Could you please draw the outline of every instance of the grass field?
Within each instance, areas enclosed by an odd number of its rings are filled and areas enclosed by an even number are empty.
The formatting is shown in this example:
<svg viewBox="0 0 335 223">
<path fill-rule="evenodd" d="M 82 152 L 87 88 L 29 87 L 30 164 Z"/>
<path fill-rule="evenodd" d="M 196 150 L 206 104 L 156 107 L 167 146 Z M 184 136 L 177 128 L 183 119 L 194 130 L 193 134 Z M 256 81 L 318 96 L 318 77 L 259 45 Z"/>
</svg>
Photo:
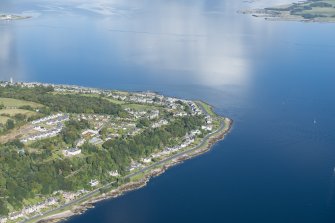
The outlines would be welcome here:
<svg viewBox="0 0 335 223">
<path fill-rule="evenodd" d="M 201 104 L 206 111 L 206 112 L 212 116 L 216 116 L 216 115 L 213 111 L 212 107 L 206 103 L 205 103 L 201 101 L 195 101 L 199 104 Z"/>
<path fill-rule="evenodd" d="M 120 105 L 125 104 L 125 102 L 117 100 L 110 98 L 105 98 L 105 97 L 103 98 L 115 104 L 119 104 Z"/>
<path fill-rule="evenodd" d="M 139 111 L 143 111 L 144 109 L 144 111 L 157 109 L 159 107 L 157 106 L 148 105 L 140 104 L 122 104 L 124 105 L 120 105 L 124 108 L 128 108 L 133 109 Z"/>
<path fill-rule="evenodd" d="M 0 122 L 1 124 L 5 124 L 7 121 L 9 119 L 17 114 L 22 114 L 28 116 L 26 117 L 30 117 L 36 115 L 37 113 L 33 111 L 23 109 L 19 109 L 19 107 L 26 106 L 30 106 L 33 108 L 38 108 L 43 106 L 37 103 L 27 101 L 14 99 L 10 98 L 0 98 L 0 104 L 2 104 L 6 107 L 4 109 L 0 109 Z"/>
<path fill-rule="evenodd" d="M 0 112 L 0 116 L 6 115 L 7 114 L 12 117 L 16 115 L 17 114 L 23 114 L 29 117 L 36 115 L 37 113 L 32 111 L 21 109 L 1 109 Z"/>
<path fill-rule="evenodd" d="M 32 106 L 30 107 L 34 108 L 42 107 L 42 105 L 37 103 L 21 100 L 14 99 L 10 98 L 0 98 L 0 104 L 2 104 L 7 108 L 17 108 L 23 106 Z"/>
<path fill-rule="evenodd" d="M 9 118 L 8 117 L 0 116 L 0 124 L 5 124 Z"/>
<path fill-rule="evenodd" d="M 102 98 L 107 100 L 115 104 L 120 104 L 120 105 L 125 103 L 125 102 L 113 99 L 114 98 L 103 97 Z M 91 97 L 95 97 L 97 98 L 101 96 L 98 94 L 80 94 L 82 96 Z M 67 93 L 59 92 L 53 92 L 53 94 L 64 94 L 62 95 L 70 94 L 77 95 L 77 93 L 73 93 L 65 92 Z"/>
</svg>

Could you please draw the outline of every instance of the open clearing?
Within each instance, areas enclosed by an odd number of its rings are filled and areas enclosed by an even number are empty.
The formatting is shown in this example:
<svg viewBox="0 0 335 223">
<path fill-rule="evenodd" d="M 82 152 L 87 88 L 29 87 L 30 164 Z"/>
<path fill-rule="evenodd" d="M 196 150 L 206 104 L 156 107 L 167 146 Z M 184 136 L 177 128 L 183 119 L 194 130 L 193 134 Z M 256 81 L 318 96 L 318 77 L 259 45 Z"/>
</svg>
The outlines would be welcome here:
<svg viewBox="0 0 335 223">
<path fill-rule="evenodd" d="M 133 103 L 135 104 L 129 103 L 131 104 L 125 104 L 121 105 L 124 109 L 127 108 L 128 108 L 139 111 L 145 111 L 157 109 L 157 106 L 153 106 L 144 104 L 137 104 Z"/>
<path fill-rule="evenodd" d="M 12 117 L 18 114 L 22 114 L 27 116 L 30 117 L 37 114 L 37 113 L 32 111 L 21 109 L 3 109 L 1 110 L 0 111 L 0 116 L 4 116 L 9 115 L 11 117 Z"/>
<path fill-rule="evenodd" d="M 0 104 L 2 104 L 7 108 L 18 108 L 22 106 L 31 106 L 33 108 L 37 108 L 42 107 L 42 105 L 37 103 L 28 101 L 20 100 L 9 98 L 0 98 Z"/>
<path fill-rule="evenodd" d="M 0 116 L 0 124 L 5 124 L 9 118 L 8 117 Z"/>
</svg>

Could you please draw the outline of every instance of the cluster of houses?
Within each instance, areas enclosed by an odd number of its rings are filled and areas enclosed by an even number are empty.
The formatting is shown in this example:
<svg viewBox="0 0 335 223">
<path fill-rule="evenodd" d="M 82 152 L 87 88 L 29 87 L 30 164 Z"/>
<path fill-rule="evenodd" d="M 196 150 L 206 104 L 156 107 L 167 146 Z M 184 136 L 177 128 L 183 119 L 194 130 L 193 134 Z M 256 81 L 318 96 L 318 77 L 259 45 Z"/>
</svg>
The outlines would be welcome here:
<svg viewBox="0 0 335 223">
<path fill-rule="evenodd" d="M 188 115 L 186 112 L 182 111 L 174 113 L 174 115 L 172 116 L 177 117 L 183 117 Z"/>
<path fill-rule="evenodd" d="M 102 144 L 105 142 L 98 136 L 94 136 L 96 137 L 91 138 L 89 141 L 90 144 L 97 145 Z"/>
<path fill-rule="evenodd" d="M 102 91 L 94 88 L 88 88 L 79 86 L 71 85 L 53 85 L 55 91 L 58 92 L 66 92 L 73 93 L 90 94 L 98 94 L 102 93 Z"/>
<path fill-rule="evenodd" d="M 168 147 L 164 149 L 164 150 L 157 153 L 151 155 L 150 157 L 140 159 L 142 163 L 141 163 L 133 161 L 130 166 L 129 165 L 128 171 L 133 171 L 136 169 L 142 168 L 145 166 L 142 164 L 147 164 L 151 162 L 152 162 L 152 158 L 157 158 L 171 154 L 179 151 L 191 145 L 195 140 L 196 135 L 200 135 L 202 132 L 199 130 L 194 130 L 187 134 L 185 136 L 183 142 L 179 145 L 172 147 Z"/>
<path fill-rule="evenodd" d="M 42 202 L 35 205 L 25 207 L 25 208 L 18 212 L 10 213 L 8 217 L 6 218 L 0 218 L 0 222 L 2 223 L 6 223 L 8 221 L 13 221 L 21 218 L 25 218 L 28 215 L 30 215 L 34 213 L 39 212 L 44 209 L 54 205 L 56 205 L 58 204 L 58 200 L 55 198 L 48 198 L 48 199 Z"/>
<path fill-rule="evenodd" d="M 180 101 L 184 103 L 188 103 L 195 112 L 199 112 L 196 105 L 192 101 L 184 100 L 179 99 L 171 97 L 165 97 L 154 92 L 144 92 L 126 93 L 117 91 L 101 89 L 91 88 L 73 85 L 59 85 L 46 83 L 30 82 L 16 82 L 15 85 L 17 86 L 30 88 L 38 86 L 53 87 L 56 92 L 82 93 L 83 94 L 99 94 L 107 96 L 117 100 L 145 104 L 154 104 L 168 107 L 176 109 L 177 108 L 176 101 Z M 10 84 L 15 84 L 10 82 L 1 82 L 0 85 L 2 86 L 6 86 Z"/>
<path fill-rule="evenodd" d="M 180 150 L 185 148 L 191 145 L 195 140 L 196 135 L 202 134 L 200 130 L 194 130 L 187 134 L 185 136 L 183 142 L 179 145 L 172 147 L 168 147 L 166 148 L 162 151 L 151 155 L 152 158 L 157 158 L 168 155 L 172 153 L 174 153 L 180 151 Z"/>
<path fill-rule="evenodd" d="M 164 97 L 155 93 L 151 92 L 144 92 L 136 93 L 132 93 L 128 95 L 125 95 L 119 92 L 110 92 L 105 95 L 111 97 L 114 99 L 122 101 L 126 101 L 135 103 L 146 104 L 156 104 L 163 105 L 161 101 L 162 101 Z"/>
<path fill-rule="evenodd" d="M 153 110 L 148 114 L 148 118 L 152 120 L 153 119 L 155 119 L 159 117 L 160 111 L 158 110 Z"/>
<path fill-rule="evenodd" d="M 136 119 L 145 118 L 147 118 L 151 120 L 155 119 L 159 117 L 160 112 L 159 110 L 143 111 L 138 111 L 127 108 L 125 110 L 130 114 Z"/>
<path fill-rule="evenodd" d="M 109 115 L 105 115 L 91 114 L 83 114 L 79 115 L 79 118 L 84 120 L 93 121 L 101 121 L 105 122 L 109 120 L 110 116 Z"/>
<path fill-rule="evenodd" d="M 191 109 L 193 115 L 202 114 L 201 109 L 192 101 L 184 100 L 171 97 L 166 97 L 158 94 L 154 92 L 144 92 L 128 93 L 110 90 L 90 88 L 72 85 L 59 85 L 44 83 L 39 83 L 33 82 L 31 83 L 21 82 L 19 83 L 15 83 L 16 86 L 27 87 L 31 87 L 41 86 L 48 87 L 53 87 L 55 91 L 60 92 L 78 93 L 87 94 L 98 94 L 113 98 L 114 99 L 126 102 L 154 105 L 163 106 L 170 109 L 175 110 L 179 107 L 182 111 L 184 106 L 177 102 L 180 102 L 188 105 Z M 3 82 L 0 84 L 5 86 L 9 84 L 14 84 L 9 82 Z M 183 116 L 186 114 L 180 113 L 176 116 Z"/>
<path fill-rule="evenodd" d="M 133 161 L 129 167 L 128 170 L 130 172 L 136 170 L 134 169 L 138 169 L 144 167 L 143 164 L 139 163 L 140 162 Z"/>
<path fill-rule="evenodd" d="M 129 128 L 135 128 L 136 126 L 137 125 L 133 122 L 121 122 L 117 123 L 112 123 L 112 124 L 115 128 L 116 129 L 121 129 L 125 130 Z"/>
<path fill-rule="evenodd" d="M 98 130 L 86 129 L 88 130 L 84 130 L 82 133 L 82 136 L 86 138 L 87 137 L 91 137 L 95 136 L 99 134 L 99 131 Z"/>
<path fill-rule="evenodd" d="M 60 92 L 66 92 L 79 93 L 96 94 L 100 93 L 103 91 L 93 88 L 89 88 L 80 86 L 72 85 L 61 85 L 48 83 L 32 82 L 15 82 L 15 84 L 12 80 L 10 81 L 4 81 L 0 82 L 0 86 L 4 86 L 3 87 L 10 85 L 14 85 L 20 87 L 32 88 L 37 87 L 53 87 L 55 91 Z"/>
<path fill-rule="evenodd" d="M 208 131 L 212 131 L 213 129 L 213 124 L 212 126 L 213 121 L 211 117 L 211 115 L 210 117 L 209 115 L 205 117 L 206 125 L 201 126 L 202 130 Z"/>
<path fill-rule="evenodd" d="M 130 102 L 138 103 L 153 104 L 154 102 L 154 100 L 147 97 L 143 97 L 136 95 L 132 96 L 130 96 L 129 99 Z"/>
<path fill-rule="evenodd" d="M 203 114 L 202 110 L 197 106 L 195 102 L 191 101 L 189 101 L 186 103 L 190 106 L 191 110 L 191 114 L 194 115 L 199 115 Z"/>
<path fill-rule="evenodd" d="M 124 109 L 136 119 L 142 118 L 146 116 L 147 112 L 148 111 L 138 111 L 128 108 Z"/>
<path fill-rule="evenodd" d="M 93 126 L 96 130 L 97 129 L 101 128 L 104 124 L 105 123 L 109 121 L 111 117 L 108 115 L 89 114 L 81 114 L 79 115 L 78 116 L 78 120 L 86 120 L 90 122 Z"/>
<path fill-rule="evenodd" d="M 62 123 L 59 123 L 57 126 L 48 130 L 43 130 L 42 132 L 35 134 L 33 134 L 25 138 L 21 139 L 21 141 L 22 143 L 26 143 L 30 141 L 34 141 L 48 138 L 56 136 L 61 132 L 64 126 Z"/>
<path fill-rule="evenodd" d="M 163 119 L 161 120 L 160 120 L 157 122 L 153 123 L 151 127 L 154 128 L 158 128 L 164 125 L 167 125 L 169 122 L 167 120 Z"/>
<path fill-rule="evenodd" d="M 32 121 L 31 123 L 34 125 L 42 123 L 46 123 L 48 125 L 55 125 L 55 124 L 69 120 L 69 115 L 67 114 L 58 113 L 58 114 L 51 115 L 43 118 Z"/>
<path fill-rule="evenodd" d="M 76 192 L 72 192 L 60 191 L 56 191 L 52 194 L 56 195 L 60 194 L 62 196 L 66 203 L 75 199 L 88 192 L 89 191 L 87 191 L 83 189 Z"/>
<path fill-rule="evenodd" d="M 69 115 L 67 114 L 58 113 L 58 114 L 51 115 L 37 120 L 32 121 L 31 124 L 33 125 L 33 129 L 39 133 L 32 133 L 28 134 L 28 136 L 22 139 L 21 138 L 21 142 L 26 143 L 30 141 L 34 141 L 43 139 L 53 137 L 59 134 L 62 130 L 64 126 L 64 122 L 69 120 Z"/>
<path fill-rule="evenodd" d="M 205 125 L 201 126 L 202 130 L 208 131 L 212 131 L 213 130 L 213 126 L 211 125 Z"/>
<path fill-rule="evenodd" d="M 129 136 L 134 136 L 139 134 L 143 131 L 139 128 L 135 127 L 137 126 L 127 129 L 127 128 L 122 129 L 127 131 L 126 135 Z M 109 134 L 109 138 L 108 136 L 107 140 L 114 138 L 117 138 L 121 135 L 119 134 Z"/>
<path fill-rule="evenodd" d="M 107 94 L 107 96 L 113 97 L 112 98 L 117 100 L 124 101 L 128 98 L 127 97 L 126 95 L 115 94 L 109 93 L 111 94 Z"/>
<path fill-rule="evenodd" d="M 92 144 L 95 145 L 101 144 L 105 141 L 102 140 L 98 130 L 86 129 L 88 130 L 83 131 L 81 135 L 82 135 L 82 137 L 77 144 L 79 146 L 81 145 L 79 144 L 83 144 L 87 141 Z"/>
<path fill-rule="evenodd" d="M 86 142 L 97 145 L 101 144 L 105 141 L 119 136 L 119 134 L 134 135 L 139 134 L 142 130 L 136 127 L 136 120 L 143 118 L 147 118 L 153 120 L 150 126 L 152 128 L 158 128 L 170 123 L 165 119 L 160 119 L 160 110 L 140 111 L 129 108 L 125 110 L 133 117 L 123 118 L 118 117 L 114 118 L 108 115 L 82 114 L 75 116 L 78 120 L 86 120 L 93 124 L 93 129 L 88 129 L 83 131 L 80 138 L 76 143 L 76 147 L 62 150 L 62 154 L 66 157 L 72 157 L 80 155 L 83 151 L 79 148 Z M 185 106 L 189 106 L 191 115 L 200 115 L 204 113 L 195 102 L 169 97 L 165 97 L 152 92 L 146 92 L 125 94 L 121 92 L 95 89 L 76 86 L 60 85 L 33 83 L 17 83 L 15 84 L 24 87 L 30 87 L 43 86 L 47 87 L 52 86 L 56 92 L 66 92 L 90 94 L 103 94 L 108 97 L 127 102 L 145 104 L 164 106 L 170 112 L 172 112 L 174 117 L 182 117 L 190 115 L 184 111 Z M 21 140 L 24 143 L 51 137 L 58 135 L 62 130 L 64 126 L 64 122 L 70 119 L 68 114 L 59 113 L 47 117 L 32 121 L 33 128 L 37 133 L 31 134 L 27 137 Z M 168 147 L 138 162 L 133 161 L 127 170 L 132 171 L 143 167 L 148 163 L 152 162 L 153 158 L 159 158 L 182 150 L 190 146 L 194 143 L 196 136 L 201 134 L 206 131 L 212 131 L 213 127 L 213 121 L 210 115 L 205 117 L 206 124 L 202 125 L 200 130 L 194 130 L 185 135 L 181 144 L 172 147 Z M 0 223 L 18 219 L 39 211 L 47 207 L 58 203 L 57 199 L 51 198 L 46 201 L 33 206 L 27 207 L 20 212 L 11 214 L 8 218 L 0 218 Z M 72 201 L 87 192 L 82 190 L 77 192 L 65 192 L 61 191 L 61 194 L 66 201 Z M 113 128 L 113 134 L 109 133 L 105 139 L 100 134 L 100 130 L 107 125 Z M 101 183 L 96 179 L 91 179 L 88 184 L 93 188 L 98 186 Z M 113 177 L 117 177 L 121 174 L 116 170 L 112 170 L 108 174 Z M 1 86 L 5 83 L 0 83 Z"/>
</svg>

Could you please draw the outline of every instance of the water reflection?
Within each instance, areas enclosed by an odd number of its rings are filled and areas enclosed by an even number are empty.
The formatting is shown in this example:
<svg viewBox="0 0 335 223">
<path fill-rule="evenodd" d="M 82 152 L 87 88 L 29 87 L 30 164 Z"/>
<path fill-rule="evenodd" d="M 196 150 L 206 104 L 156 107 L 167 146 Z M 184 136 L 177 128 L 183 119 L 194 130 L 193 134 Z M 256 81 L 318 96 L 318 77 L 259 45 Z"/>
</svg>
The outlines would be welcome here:
<svg viewBox="0 0 335 223">
<path fill-rule="evenodd" d="M 325 222 L 318 218 L 325 216 L 323 206 L 328 197 L 330 203 L 334 202 L 334 176 L 329 194 L 324 192 L 329 185 L 329 174 L 334 166 L 334 90 L 333 39 L 335 32 L 331 24 L 315 24 L 272 22 L 235 13 L 240 8 L 263 7 L 290 2 L 286 0 L 261 0 L 252 3 L 232 0 L 139 0 L 135 1 L 125 0 L 92 1 L 86 0 L 32 0 L 8 1 L 0 1 L 0 8 L 17 12 L 31 11 L 42 14 L 38 18 L 10 23 L 0 23 L 0 79 L 7 79 L 11 76 L 21 80 L 79 84 L 103 87 L 136 90 L 150 89 L 185 98 L 200 98 L 214 105 L 217 111 L 233 118 L 236 124 L 223 149 L 216 147 L 217 154 L 209 154 L 210 158 L 191 167 L 189 172 L 179 179 L 171 178 L 156 188 L 163 188 L 161 194 L 150 189 L 138 199 L 139 203 L 167 194 L 169 199 L 151 203 L 160 210 L 148 211 L 153 220 L 144 222 L 209 222 L 219 222 L 217 218 L 222 217 L 221 222 L 267 222 L 275 216 L 280 216 L 279 222 Z M 139 206 L 128 196 L 90 218 L 85 215 L 76 222 L 108 222 L 111 214 L 120 219 L 136 218 L 136 222 L 143 213 L 135 213 Z M 194 173 L 200 180 L 192 184 L 186 182 L 185 190 L 178 188 L 171 191 L 170 183 L 189 178 Z M 193 212 L 207 217 L 203 220 L 196 215 L 190 220 L 185 207 L 192 208 Z M 200 191 L 207 191 L 197 204 L 193 196 Z M 179 192 L 189 194 L 189 199 L 178 200 Z M 322 131 L 315 131 L 313 121 L 316 117 Z M 246 214 L 236 214 L 236 210 L 249 210 Z M 108 220 L 97 220 L 97 216 Z M 172 218 L 161 219 L 161 215 Z M 240 221 L 234 219 L 241 217 Z"/>
<path fill-rule="evenodd" d="M 240 85 L 247 86 L 253 70 L 252 51 L 250 40 L 254 32 L 265 31 L 266 27 L 257 20 L 235 13 L 239 9 L 252 6 L 249 2 L 196 0 L 191 4 L 187 1 L 156 1 L 144 0 L 138 1 L 122 0 L 98 0 L 93 2 L 88 0 L 54 1 L 25 0 L 15 4 L 4 1 L 0 6 L 10 11 L 15 9 L 41 16 L 27 21 L 19 21 L 12 24 L 1 24 L 0 30 L 1 34 L 2 54 L 7 55 L 6 59 L 2 59 L 0 74 L 2 78 L 11 73 L 18 73 L 25 80 L 33 80 L 37 79 L 48 81 L 46 73 L 50 74 L 55 71 L 60 76 L 69 77 L 89 76 L 93 71 L 103 78 L 115 80 L 123 77 L 128 80 L 133 79 L 139 79 L 139 75 L 146 80 L 156 80 L 172 84 L 182 83 L 203 85 L 207 86 Z M 8 33 L 8 29 L 13 29 L 17 31 L 20 44 L 19 50 Z M 289 0 L 278 0 L 276 1 L 257 1 L 256 5 L 282 3 Z M 15 68 L 25 65 L 25 74 Z M 20 52 L 21 61 L 14 55 L 16 51 Z"/>
<path fill-rule="evenodd" d="M 13 34 L 12 29 L 11 29 L 7 27 L 1 27 L 0 30 L 1 30 L 0 35 L 0 75 L 1 79 L 5 80 L 9 80 L 11 76 L 12 77 L 16 79 L 19 79 L 22 74 L 22 72 L 19 68 L 18 63 L 19 65 L 19 61 L 16 49 L 16 45 Z"/>
<path fill-rule="evenodd" d="M 23 23 L 33 27 L 29 28 L 24 27 L 21 38 L 32 40 L 32 32 L 40 36 L 49 36 L 50 38 L 43 38 L 38 44 L 43 46 L 45 57 L 51 57 L 62 62 L 64 51 L 57 52 L 53 49 L 62 49 L 64 45 L 75 45 L 72 40 L 84 38 L 80 34 L 84 32 L 96 32 L 95 35 L 86 35 L 88 42 L 98 48 L 104 45 L 106 49 L 99 52 L 96 61 L 104 56 L 117 58 L 113 61 L 106 61 L 104 65 L 101 62 L 88 61 L 93 68 L 100 66 L 112 66 L 108 63 L 114 63 L 122 67 L 137 66 L 148 71 L 154 80 L 163 71 L 165 77 L 159 77 L 172 82 L 181 81 L 185 79 L 191 79 L 191 83 L 211 86 L 229 84 L 245 84 L 248 72 L 251 68 L 247 53 L 245 48 L 246 44 L 241 34 L 249 24 L 239 25 L 237 21 L 225 19 L 227 15 L 231 15 L 240 3 L 231 2 L 223 1 L 196 1 L 191 5 L 184 1 L 121 1 L 117 0 L 111 1 L 59 1 L 29 1 L 36 12 L 42 12 L 43 16 Z M 6 30 L 12 24 L 6 24 L 1 28 L 2 36 L 3 53 L 7 54 L 6 60 L 2 59 L 1 75 L 12 72 L 7 71 L 14 68 L 13 64 L 19 63 L 18 58 L 13 55 L 15 47 L 13 42 L 8 42 L 9 37 Z M 32 61 L 29 57 L 33 55 L 40 58 L 44 57 L 31 51 L 35 47 L 26 45 L 28 41 L 23 40 L 24 43 L 20 47 L 27 52 L 22 56 L 30 71 L 38 71 L 42 63 L 46 67 L 53 64 L 47 60 Z M 64 38 L 57 38 L 60 33 L 64 32 L 63 25 L 70 29 L 69 23 L 74 30 Z M 51 31 L 56 38 L 52 38 L 46 29 L 40 29 L 36 27 L 48 25 L 56 29 Z M 77 45 L 84 54 L 90 53 L 87 44 Z M 52 13 L 56 12 L 67 14 L 70 10 L 71 15 L 61 19 Z M 90 18 L 76 21 L 72 18 L 74 14 L 83 18 Z M 29 77 L 43 74 L 28 74 Z M 21 24 L 17 24 L 17 29 L 21 29 Z M 97 17 L 92 14 L 102 16 Z M 84 65 L 86 61 L 81 61 Z"/>
<path fill-rule="evenodd" d="M 128 58 L 134 62 L 151 68 L 169 70 L 171 79 L 178 79 L 179 73 L 191 73 L 192 77 L 197 84 L 209 85 L 240 84 L 244 82 L 246 78 L 246 72 L 249 66 L 248 58 L 245 57 L 244 44 L 241 36 L 235 36 L 234 38 L 228 34 L 239 33 L 243 27 L 236 28 L 233 21 L 224 19 L 224 15 L 209 15 L 206 4 L 202 1 L 198 4 L 194 4 L 186 10 L 180 2 L 171 1 L 165 4 L 155 5 L 156 9 L 152 9 L 144 15 L 134 15 L 134 20 L 126 20 L 128 30 L 121 30 L 118 35 L 123 39 L 121 43 L 123 52 L 128 52 Z M 114 18 L 108 18 L 102 26 L 111 27 L 112 35 L 124 26 L 114 22 Z M 215 5 L 219 9 L 223 9 L 222 13 L 229 11 L 223 7 L 225 2 L 221 2 L 222 6 Z M 128 35 L 130 31 L 132 35 Z"/>
</svg>

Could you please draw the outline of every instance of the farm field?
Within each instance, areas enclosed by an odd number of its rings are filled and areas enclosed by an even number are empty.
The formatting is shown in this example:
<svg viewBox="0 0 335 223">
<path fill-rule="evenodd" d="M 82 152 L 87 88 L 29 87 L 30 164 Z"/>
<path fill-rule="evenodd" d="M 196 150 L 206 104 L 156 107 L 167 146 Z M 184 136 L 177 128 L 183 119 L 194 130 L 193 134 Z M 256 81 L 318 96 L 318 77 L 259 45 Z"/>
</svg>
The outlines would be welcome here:
<svg viewBox="0 0 335 223">
<path fill-rule="evenodd" d="M 4 108 L 18 108 L 24 106 L 31 106 L 33 108 L 38 108 L 42 106 L 43 105 L 34 102 L 24 101 L 25 100 L 20 100 L 9 98 L 0 98 L 0 104 L 2 104 L 6 107 Z"/>
</svg>

